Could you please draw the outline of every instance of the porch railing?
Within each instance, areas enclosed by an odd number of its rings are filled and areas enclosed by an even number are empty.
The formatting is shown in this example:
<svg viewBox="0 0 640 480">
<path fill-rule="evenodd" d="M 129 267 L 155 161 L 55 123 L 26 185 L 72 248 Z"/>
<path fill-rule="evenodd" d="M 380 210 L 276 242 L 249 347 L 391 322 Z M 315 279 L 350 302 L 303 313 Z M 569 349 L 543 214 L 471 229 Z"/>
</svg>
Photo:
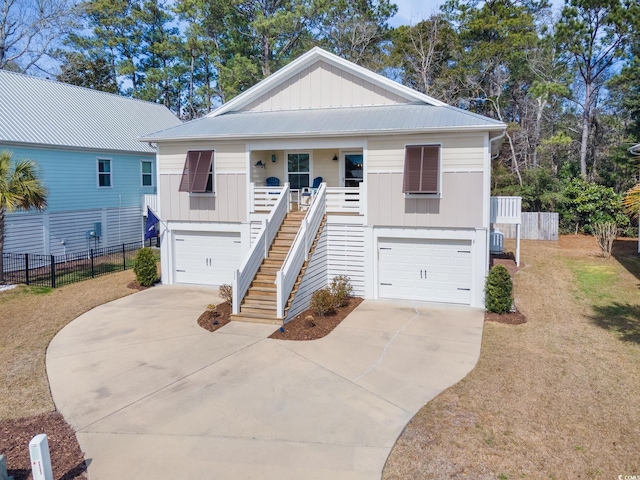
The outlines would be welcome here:
<svg viewBox="0 0 640 480">
<path fill-rule="evenodd" d="M 359 187 L 328 187 L 326 197 L 326 209 L 327 213 L 342 213 L 363 214 L 363 210 L 364 205 L 362 201 L 362 182 Z"/>
<path fill-rule="evenodd" d="M 250 183 L 250 192 L 251 196 L 250 203 L 252 207 L 252 212 L 261 211 L 271 211 L 281 197 L 284 187 L 256 187 L 254 183 Z"/>
<path fill-rule="evenodd" d="M 141 196 L 141 204 L 143 215 L 147 215 L 147 207 L 149 207 L 152 211 L 156 213 L 158 212 L 157 203 L 157 194 L 145 194 Z"/>
<path fill-rule="evenodd" d="M 490 223 L 498 223 L 521 224 L 521 197 L 511 196 L 495 196 L 490 198 Z"/>
<path fill-rule="evenodd" d="M 268 257 L 268 252 L 272 242 L 276 235 L 289 209 L 290 204 L 288 200 L 289 187 L 289 183 L 285 183 L 277 200 L 267 219 L 263 220 L 263 226 L 261 231 L 244 260 L 239 270 L 235 270 L 233 275 L 232 296 L 233 294 L 232 306 L 233 314 L 238 314 L 240 311 L 240 304 L 264 259 Z"/>
<path fill-rule="evenodd" d="M 302 222 L 301 226 L 285 259 L 282 268 L 277 273 L 276 279 L 277 289 L 277 318 L 284 318 L 284 311 L 286 303 L 292 290 L 304 262 L 309 259 L 309 251 L 317 233 L 326 210 L 326 197 L 327 191 L 326 184 L 322 183 L 312 200 L 311 206 Z"/>
</svg>

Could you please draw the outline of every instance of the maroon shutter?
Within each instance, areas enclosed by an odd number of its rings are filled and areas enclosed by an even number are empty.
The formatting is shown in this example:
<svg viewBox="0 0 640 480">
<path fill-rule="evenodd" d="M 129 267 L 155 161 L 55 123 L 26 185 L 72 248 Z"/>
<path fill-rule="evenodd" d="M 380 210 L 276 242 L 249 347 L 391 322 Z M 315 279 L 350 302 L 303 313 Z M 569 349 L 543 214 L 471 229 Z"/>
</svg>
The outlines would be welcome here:
<svg viewBox="0 0 640 480">
<path fill-rule="evenodd" d="M 205 193 L 213 160 L 213 151 L 209 150 L 207 151 L 188 151 L 179 190 L 182 192 Z"/>
<path fill-rule="evenodd" d="M 438 193 L 438 182 L 439 176 L 438 172 L 439 156 L 439 146 L 424 146 L 423 149 L 422 174 L 422 178 L 421 191 L 425 193 L 432 193 L 434 194 Z"/>
<path fill-rule="evenodd" d="M 422 147 L 418 146 L 407 146 L 405 152 L 405 157 L 403 189 L 403 193 L 412 193 L 420 191 L 421 169 L 422 161 Z"/>
<path fill-rule="evenodd" d="M 428 193 L 433 194 L 438 193 L 438 184 L 439 174 L 438 170 L 439 162 L 439 146 L 407 146 L 405 149 L 405 159 L 403 189 L 403 193 Z"/>
</svg>

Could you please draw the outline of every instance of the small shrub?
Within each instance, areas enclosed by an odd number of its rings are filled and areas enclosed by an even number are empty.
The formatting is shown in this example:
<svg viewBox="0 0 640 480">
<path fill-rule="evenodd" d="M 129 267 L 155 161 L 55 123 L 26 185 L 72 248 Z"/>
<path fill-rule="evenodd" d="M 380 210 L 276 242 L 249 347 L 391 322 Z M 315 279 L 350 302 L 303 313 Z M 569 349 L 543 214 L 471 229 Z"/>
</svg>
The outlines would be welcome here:
<svg viewBox="0 0 640 480">
<path fill-rule="evenodd" d="M 139 250 L 136 255 L 134 267 L 134 274 L 135 272 L 137 282 L 142 286 L 148 287 L 154 284 L 158 278 L 157 264 L 155 254 L 151 248 L 146 247 Z"/>
<path fill-rule="evenodd" d="M 486 307 L 489 312 L 501 314 L 509 312 L 513 304 L 512 293 L 513 284 L 508 270 L 503 265 L 495 265 L 490 271 L 486 280 L 485 291 L 486 299 L 485 297 Z"/>
<path fill-rule="evenodd" d="M 598 222 L 593 225 L 593 234 L 605 258 L 609 258 L 611 254 L 613 243 L 617 236 L 619 228 L 615 222 Z"/>
<path fill-rule="evenodd" d="M 345 275 L 340 275 L 334 277 L 329 287 L 330 292 L 334 299 L 334 303 L 335 307 L 341 307 L 345 306 L 353 291 L 353 288 L 350 282 L 350 278 Z"/>
<path fill-rule="evenodd" d="M 310 307 L 316 314 L 320 316 L 324 316 L 330 313 L 334 310 L 335 306 L 335 300 L 329 288 L 323 288 L 314 292 L 312 296 L 311 301 Z"/>
<path fill-rule="evenodd" d="M 219 296 L 224 300 L 230 305 L 232 305 L 233 299 L 233 293 L 232 286 L 228 284 L 224 284 L 219 287 Z"/>
</svg>

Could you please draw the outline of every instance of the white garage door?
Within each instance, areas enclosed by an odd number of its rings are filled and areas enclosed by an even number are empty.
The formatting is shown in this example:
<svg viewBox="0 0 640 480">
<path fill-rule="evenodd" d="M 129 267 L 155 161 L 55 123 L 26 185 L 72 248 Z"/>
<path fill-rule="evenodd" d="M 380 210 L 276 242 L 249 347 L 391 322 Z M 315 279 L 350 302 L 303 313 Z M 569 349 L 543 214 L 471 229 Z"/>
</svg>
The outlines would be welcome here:
<svg viewBox="0 0 640 480">
<path fill-rule="evenodd" d="M 464 304 L 471 304 L 471 241 L 459 240 L 433 240 L 380 238 L 378 246 L 379 272 L 379 297 Z"/>
<path fill-rule="evenodd" d="M 175 258 L 175 283 L 188 284 L 219 285 L 232 283 L 234 270 L 239 268 L 241 263 L 241 241 L 239 233 L 217 232 L 213 233 L 195 232 L 174 232 Z"/>
</svg>

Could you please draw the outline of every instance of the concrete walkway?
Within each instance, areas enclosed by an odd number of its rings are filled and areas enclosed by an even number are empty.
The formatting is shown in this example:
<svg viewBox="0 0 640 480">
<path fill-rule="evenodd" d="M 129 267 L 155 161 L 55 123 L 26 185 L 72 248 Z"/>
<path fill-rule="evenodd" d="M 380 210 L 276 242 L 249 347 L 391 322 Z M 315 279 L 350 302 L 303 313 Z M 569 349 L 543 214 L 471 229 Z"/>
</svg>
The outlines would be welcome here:
<svg viewBox="0 0 640 480">
<path fill-rule="evenodd" d="M 68 325 L 52 340 L 47 353 L 47 367 L 53 397 L 60 411 L 77 432 L 80 444 L 89 462 L 90 480 L 135 478 L 146 479 L 379 479 L 388 454 L 402 430 L 419 408 L 444 389 L 460 380 L 473 368 L 479 356 L 484 313 L 480 310 L 420 304 L 365 301 L 326 338 L 309 342 L 276 341 L 267 338 L 276 327 L 267 325 L 232 323 L 211 334 L 195 323 L 207 304 L 217 302 L 212 289 L 159 286 L 93 309 Z"/>
</svg>

